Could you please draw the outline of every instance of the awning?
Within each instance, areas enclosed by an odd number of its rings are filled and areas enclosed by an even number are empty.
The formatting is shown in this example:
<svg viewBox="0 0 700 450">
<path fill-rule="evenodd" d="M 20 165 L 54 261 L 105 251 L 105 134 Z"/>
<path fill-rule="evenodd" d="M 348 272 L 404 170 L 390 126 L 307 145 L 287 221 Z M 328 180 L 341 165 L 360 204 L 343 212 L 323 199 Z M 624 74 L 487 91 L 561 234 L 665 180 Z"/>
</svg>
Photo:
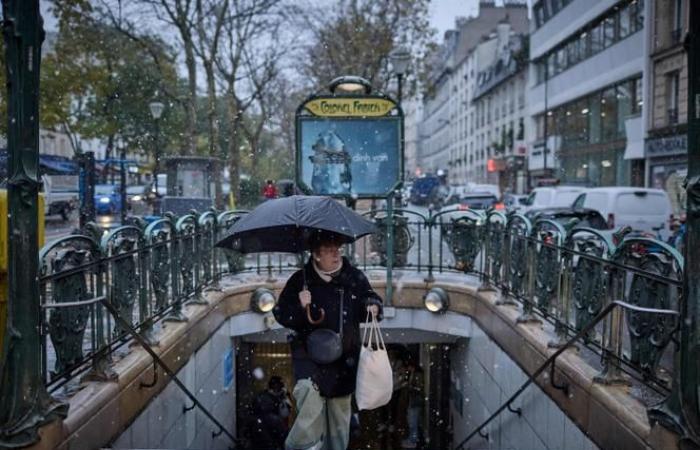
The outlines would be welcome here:
<svg viewBox="0 0 700 450">
<path fill-rule="evenodd" d="M 39 160 L 40 170 L 43 174 L 54 175 L 77 175 L 79 172 L 79 167 L 77 163 L 67 158 L 53 155 L 39 155 Z"/>
<path fill-rule="evenodd" d="M 635 159 L 644 159 L 644 145 L 642 123 L 642 116 L 636 116 L 625 120 L 625 125 L 627 142 L 624 155 L 624 160 Z"/>
</svg>

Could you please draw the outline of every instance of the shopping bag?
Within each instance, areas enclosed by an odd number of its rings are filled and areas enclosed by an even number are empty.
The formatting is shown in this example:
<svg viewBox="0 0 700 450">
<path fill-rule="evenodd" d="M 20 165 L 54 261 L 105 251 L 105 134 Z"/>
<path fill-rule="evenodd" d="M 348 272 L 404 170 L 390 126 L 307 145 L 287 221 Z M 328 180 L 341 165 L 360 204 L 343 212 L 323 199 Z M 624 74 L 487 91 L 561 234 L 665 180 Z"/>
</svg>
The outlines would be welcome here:
<svg viewBox="0 0 700 450">
<path fill-rule="evenodd" d="M 388 404 L 392 396 L 393 388 L 393 381 L 392 370 L 388 355 L 378 323 L 372 314 L 371 322 L 368 314 L 366 325 L 363 333 L 362 346 L 359 359 L 355 395 L 357 405 L 360 410 L 371 410 Z"/>
</svg>

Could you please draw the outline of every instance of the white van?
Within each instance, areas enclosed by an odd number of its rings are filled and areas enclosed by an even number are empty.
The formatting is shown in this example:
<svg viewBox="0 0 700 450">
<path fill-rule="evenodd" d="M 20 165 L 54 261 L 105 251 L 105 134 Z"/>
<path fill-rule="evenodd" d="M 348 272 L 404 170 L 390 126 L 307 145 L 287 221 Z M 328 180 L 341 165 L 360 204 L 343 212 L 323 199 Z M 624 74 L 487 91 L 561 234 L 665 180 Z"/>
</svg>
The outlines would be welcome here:
<svg viewBox="0 0 700 450">
<path fill-rule="evenodd" d="M 525 205 L 520 212 L 526 212 L 535 209 L 539 209 L 557 207 L 570 207 L 581 193 L 585 192 L 586 188 L 574 186 L 557 186 L 555 187 L 540 187 L 533 189 L 525 201 Z"/>
<path fill-rule="evenodd" d="M 670 200 L 666 192 L 659 189 L 628 187 L 604 187 L 589 189 L 578 197 L 574 204 L 574 208 L 587 208 L 596 210 L 606 219 L 609 228 L 614 229 L 629 225 L 635 230 L 649 232 L 655 234 L 658 230 L 662 238 L 668 237 L 670 230 L 669 226 L 672 219 L 672 210 Z"/>
</svg>

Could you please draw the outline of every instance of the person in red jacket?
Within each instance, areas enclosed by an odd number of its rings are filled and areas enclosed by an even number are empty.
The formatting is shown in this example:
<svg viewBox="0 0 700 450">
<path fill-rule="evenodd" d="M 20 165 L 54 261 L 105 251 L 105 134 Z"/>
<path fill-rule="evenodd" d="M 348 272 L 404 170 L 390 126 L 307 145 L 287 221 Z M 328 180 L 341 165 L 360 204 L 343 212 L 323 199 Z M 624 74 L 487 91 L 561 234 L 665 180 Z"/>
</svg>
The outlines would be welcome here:
<svg viewBox="0 0 700 450">
<path fill-rule="evenodd" d="M 278 197 L 278 193 L 277 188 L 274 183 L 273 180 L 267 180 L 265 185 L 263 189 L 263 196 L 264 196 L 266 200 L 274 199 Z"/>
</svg>

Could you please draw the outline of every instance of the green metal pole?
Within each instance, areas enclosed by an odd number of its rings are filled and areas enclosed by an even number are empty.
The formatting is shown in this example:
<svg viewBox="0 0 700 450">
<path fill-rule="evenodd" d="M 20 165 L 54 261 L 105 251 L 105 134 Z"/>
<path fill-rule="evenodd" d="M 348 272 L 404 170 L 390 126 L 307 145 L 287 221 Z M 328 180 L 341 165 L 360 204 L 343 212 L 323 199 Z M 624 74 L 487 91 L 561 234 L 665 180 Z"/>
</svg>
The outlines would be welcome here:
<svg viewBox="0 0 700 450">
<path fill-rule="evenodd" d="M 0 448 L 27 446 L 40 440 L 37 431 L 40 426 L 67 414 L 67 405 L 55 402 L 47 393 L 42 377 L 40 328 L 42 313 L 38 280 L 38 220 L 37 216 L 39 181 L 38 171 L 39 147 L 39 128 L 38 107 L 41 46 L 44 35 L 38 0 L 3 0 L 3 28 L 6 50 L 6 61 L 8 112 L 8 234 L 8 271 L 9 293 L 7 326 L 0 367 Z"/>
<path fill-rule="evenodd" d="M 393 200 L 394 196 L 392 191 L 386 198 L 387 206 L 387 260 L 386 293 L 386 297 L 385 301 L 386 305 L 392 305 L 393 289 L 393 264 L 395 255 L 394 254 L 394 237 L 393 214 Z"/>
<path fill-rule="evenodd" d="M 696 445 L 700 444 L 700 400 L 697 395 L 700 384 L 700 279 L 698 275 L 700 271 L 700 20 L 700 5 L 694 1 L 689 1 L 689 35 L 687 40 L 688 70 L 688 164 L 687 209 L 685 255 L 684 288 L 685 298 L 681 306 L 680 385 L 680 397 L 683 415 L 687 433 Z"/>
<path fill-rule="evenodd" d="M 685 42 L 688 59 L 688 129 L 687 144 L 688 158 L 687 213 L 684 249 L 684 273 L 683 296 L 680 307 L 680 350 L 675 353 L 674 372 L 672 391 L 668 398 L 648 411 L 649 418 L 681 434 L 681 448 L 700 448 L 700 348 L 700 257 L 700 4 L 689 0 L 689 32 Z"/>
</svg>

